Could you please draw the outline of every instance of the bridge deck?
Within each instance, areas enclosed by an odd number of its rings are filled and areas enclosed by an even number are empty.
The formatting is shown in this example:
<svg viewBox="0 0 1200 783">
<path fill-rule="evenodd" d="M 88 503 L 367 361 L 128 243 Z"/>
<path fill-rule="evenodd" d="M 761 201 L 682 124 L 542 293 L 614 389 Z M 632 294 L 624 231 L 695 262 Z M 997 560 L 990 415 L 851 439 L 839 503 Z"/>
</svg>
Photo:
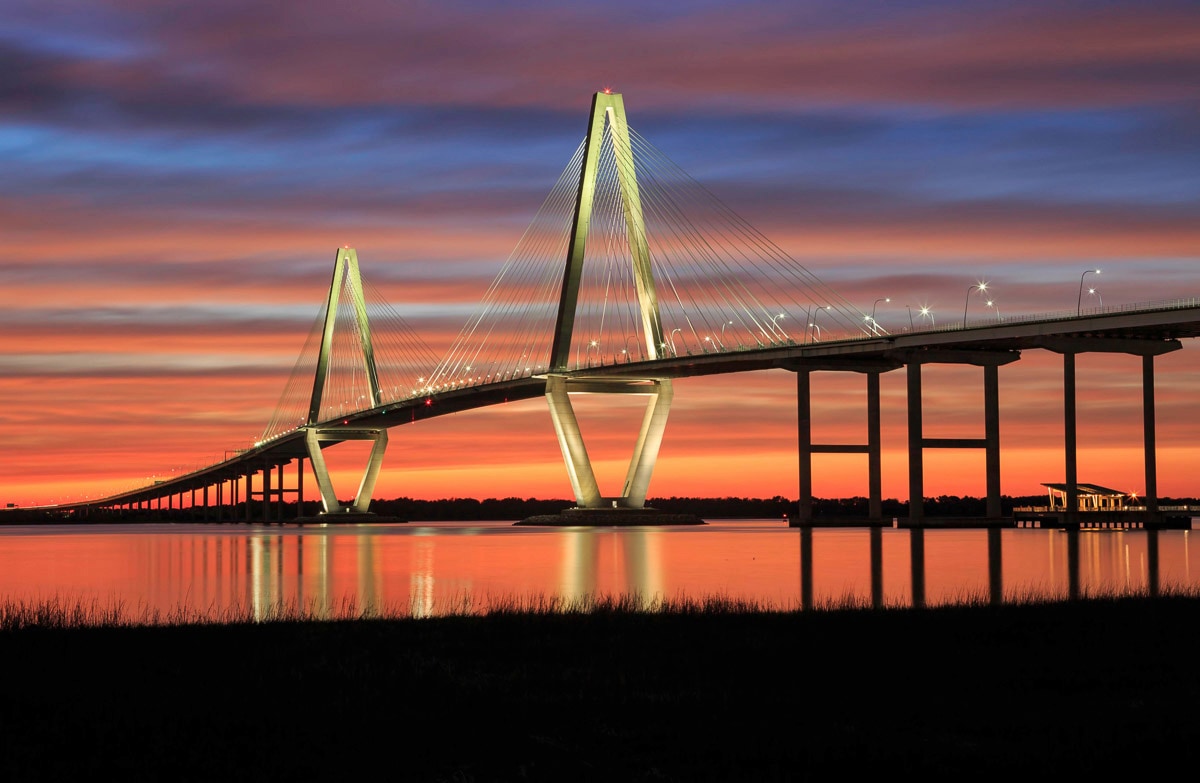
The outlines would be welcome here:
<svg viewBox="0 0 1200 783">
<path fill-rule="evenodd" d="M 771 369 L 800 370 L 892 370 L 912 363 L 945 362 L 1004 364 L 1019 359 L 1021 351 L 1035 349 L 1064 353 L 1109 352 L 1151 356 L 1179 349 L 1179 339 L 1200 337 L 1200 299 L 1192 298 L 1173 302 L 1114 309 L 1100 313 L 1018 317 L 993 324 L 949 327 L 822 342 L 794 343 L 677 356 L 651 361 L 610 364 L 562 372 L 571 378 L 646 379 L 683 378 Z M 392 402 L 321 424 L 323 429 L 391 428 L 452 413 L 543 396 L 546 384 L 544 375 L 460 387 Z M 183 493 L 305 458 L 304 432 L 298 429 L 258 445 L 208 467 L 149 486 L 86 502 L 41 508 L 66 511 L 119 505 Z M 938 526 L 935 518 L 926 520 L 925 526 Z M 1055 524 L 1048 516 L 1043 522 Z"/>
</svg>

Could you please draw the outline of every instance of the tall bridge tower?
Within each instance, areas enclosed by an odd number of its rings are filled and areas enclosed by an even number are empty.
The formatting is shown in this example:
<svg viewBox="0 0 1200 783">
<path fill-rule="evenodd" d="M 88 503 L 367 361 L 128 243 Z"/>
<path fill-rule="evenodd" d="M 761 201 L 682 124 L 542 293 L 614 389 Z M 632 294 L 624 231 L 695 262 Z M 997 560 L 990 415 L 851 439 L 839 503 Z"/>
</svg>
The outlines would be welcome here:
<svg viewBox="0 0 1200 783">
<path fill-rule="evenodd" d="M 622 96 L 607 91 L 594 94 L 569 242 L 545 394 L 577 505 L 582 510 L 617 509 L 642 509 L 663 436 L 673 394 L 669 377 L 622 378 L 590 377 L 584 372 L 567 373 L 580 285 L 596 193 L 598 168 L 605 141 L 610 140 L 614 156 L 646 356 L 651 360 L 660 358 L 660 352 L 666 347 L 636 171 Z M 617 496 L 602 496 L 571 400 L 571 394 L 635 394 L 649 397 L 621 493 Z"/>
</svg>

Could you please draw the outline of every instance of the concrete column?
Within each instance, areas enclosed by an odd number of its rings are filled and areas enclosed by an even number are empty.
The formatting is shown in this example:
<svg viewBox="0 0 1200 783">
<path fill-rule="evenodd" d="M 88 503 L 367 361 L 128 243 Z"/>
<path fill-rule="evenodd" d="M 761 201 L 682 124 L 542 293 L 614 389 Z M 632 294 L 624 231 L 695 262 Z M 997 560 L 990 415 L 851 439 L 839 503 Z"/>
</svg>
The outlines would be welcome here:
<svg viewBox="0 0 1200 783">
<path fill-rule="evenodd" d="M 813 515 L 812 478 L 811 398 L 811 373 L 807 370 L 801 369 L 796 372 L 797 384 L 799 495 L 797 519 L 792 522 L 792 526 L 812 524 Z"/>
<path fill-rule="evenodd" d="M 245 477 L 244 518 L 247 523 L 252 519 L 252 485 L 253 471 L 248 471 Z"/>
<path fill-rule="evenodd" d="M 272 483 L 271 466 L 265 463 L 262 470 L 262 492 L 263 522 L 268 524 L 272 519 L 272 510 L 271 506 L 272 492 Z"/>
<path fill-rule="evenodd" d="M 297 518 L 303 517 L 304 513 L 304 457 L 297 457 Z"/>
<path fill-rule="evenodd" d="M 1144 429 L 1145 496 L 1147 512 L 1157 513 L 1158 509 L 1156 470 L 1156 434 L 1155 413 L 1154 358 L 1151 354 L 1142 357 L 1142 374 Z"/>
<path fill-rule="evenodd" d="M 1063 355 L 1064 361 L 1064 439 L 1066 499 L 1066 519 L 1070 526 L 1078 522 L 1077 450 L 1075 353 L 1065 351 Z"/>
<path fill-rule="evenodd" d="M 881 439 L 880 386 L 880 372 L 867 372 L 868 438 L 869 487 L 869 515 L 872 520 L 882 519 Z"/>
<path fill-rule="evenodd" d="M 1001 503 L 1000 454 L 999 432 L 998 373 L 998 365 L 984 365 L 985 438 L 986 506 L 986 516 L 994 520 L 1002 515 Z"/>
<path fill-rule="evenodd" d="M 924 519 L 923 498 L 923 453 L 921 367 L 919 362 L 911 362 L 906 366 L 907 374 L 907 402 L 909 477 L 909 524 L 922 524 Z"/>
<path fill-rule="evenodd" d="M 276 483 L 278 490 L 276 497 L 276 510 L 275 519 L 282 522 L 284 518 L 284 464 L 280 463 L 276 468 Z"/>
</svg>

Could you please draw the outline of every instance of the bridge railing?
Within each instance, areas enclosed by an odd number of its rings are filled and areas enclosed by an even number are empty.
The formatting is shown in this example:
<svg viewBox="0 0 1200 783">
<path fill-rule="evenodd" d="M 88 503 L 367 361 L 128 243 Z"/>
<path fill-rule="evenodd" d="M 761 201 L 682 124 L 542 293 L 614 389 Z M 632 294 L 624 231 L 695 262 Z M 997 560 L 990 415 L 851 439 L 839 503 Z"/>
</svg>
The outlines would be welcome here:
<svg viewBox="0 0 1200 783">
<path fill-rule="evenodd" d="M 1076 311 L 1066 310 L 1038 313 L 971 319 L 965 323 L 959 319 L 942 325 L 918 326 L 902 330 L 905 333 L 923 333 L 957 331 L 993 325 L 997 323 L 1022 323 L 1067 321 L 1089 316 L 1122 314 L 1133 312 L 1157 312 L 1192 308 L 1200 306 L 1200 297 L 1190 297 L 1171 300 L 1162 300 L 1097 307 L 1083 308 Z"/>
</svg>

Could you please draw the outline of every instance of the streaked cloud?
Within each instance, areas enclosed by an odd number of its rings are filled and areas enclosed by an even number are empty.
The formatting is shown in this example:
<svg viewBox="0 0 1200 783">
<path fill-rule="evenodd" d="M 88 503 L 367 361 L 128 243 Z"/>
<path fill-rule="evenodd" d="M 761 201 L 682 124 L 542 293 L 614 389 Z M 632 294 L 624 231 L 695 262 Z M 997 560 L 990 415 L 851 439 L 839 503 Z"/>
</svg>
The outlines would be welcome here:
<svg viewBox="0 0 1200 783">
<path fill-rule="evenodd" d="M 286 4 L 224 0 L 165 4 L 143 0 L 5 0 L 0 31 L 0 234 L 6 242 L 0 273 L 0 419 L 23 458 L 3 477 L 6 499 L 27 503 L 112 485 L 246 444 L 262 432 L 324 297 L 336 247 L 356 247 L 365 278 L 438 351 L 450 346 L 584 136 L 590 96 L 607 85 L 624 94 L 632 127 L 787 254 L 865 310 L 881 296 L 878 323 L 902 331 L 922 305 L 943 325 L 962 319 L 973 281 L 989 279 L 1002 315 L 1074 309 L 1083 270 L 1103 267 L 1086 304 L 1118 305 L 1199 295 L 1200 125 L 1200 9 L 1192 2 L 704 2 L 685 4 L 365 0 L 345 9 L 309 0 Z M 795 378 L 781 371 L 682 381 L 651 494 L 795 495 Z M 381 494 L 566 495 L 569 489 L 543 403 L 535 400 L 402 429 Z M 1006 493 L 1026 494 L 1059 477 L 1060 373 L 1057 357 L 1030 355 L 1002 372 Z M 1087 479 L 1121 485 L 1141 444 L 1136 371 L 1113 357 L 1095 357 L 1080 385 L 1085 426 Z M 1189 408 L 1198 379 L 1191 347 L 1159 359 L 1160 487 L 1164 494 L 1197 494 L 1184 455 L 1197 434 Z M 905 495 L 903 383 L 885 379 L 885 493 Z M 948 432 L 972 421 L 979 391 L 950 371 L 928 390 Z M 833 380 L 819 403 L 822 428 L 856 433 L 860 391 L 853 377 Z M 595 460 L 616 474 L 628 446 L 617 434 L 624 418 L 600 415 Z M 853 460 L 842 460 L 827 494 L 866 492 Z M 933 494 L 976 480 L 949 468 L 926 488 Z"/>
</svg>

